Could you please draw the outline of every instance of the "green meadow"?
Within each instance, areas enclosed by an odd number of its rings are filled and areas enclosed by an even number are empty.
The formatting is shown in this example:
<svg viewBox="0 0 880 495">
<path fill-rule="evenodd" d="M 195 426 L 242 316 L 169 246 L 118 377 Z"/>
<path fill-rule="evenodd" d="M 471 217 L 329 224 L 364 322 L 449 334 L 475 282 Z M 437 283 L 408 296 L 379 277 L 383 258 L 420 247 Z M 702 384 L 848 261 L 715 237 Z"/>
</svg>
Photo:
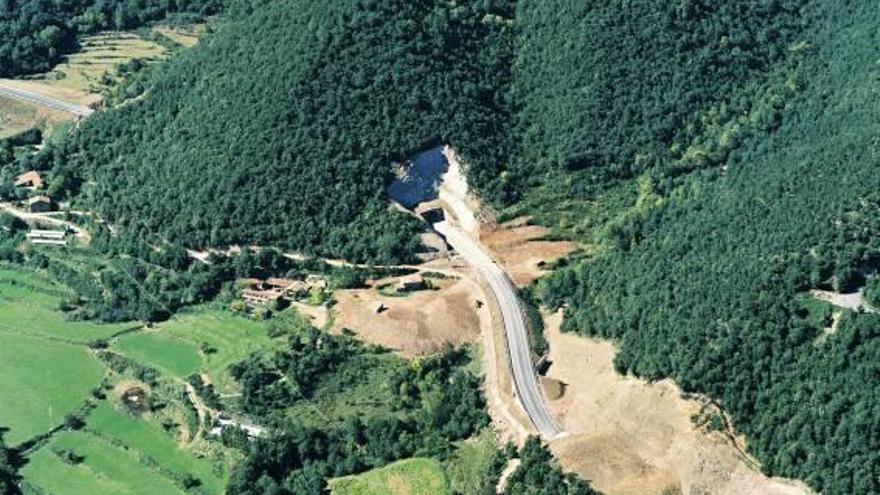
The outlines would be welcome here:
<svg viewBox="0 0 880 495">
<path fill-rule="evenodd" d="M 144 364 L 149 365 L 178 378 L 183 378 L 195 372 L 205 372 L 219 393 L 234 393 L 238 387 L 228 373 L 229 366 L 244 359 L 251 354 L 272 347 L 272 340 L 268 335 L 267 325 L 221 310 L 202 307 L 186 311 L 156 326 L 155 331 L 126 335 L 113 345 L 113 349 Z"/>
<path fill-rule="evenodd" d="M 330 481 L 331 495 L 446 495 L 450 493 L 449 486 L 441 464 L 434 459 L 420 458 L 414 458 L 401 461 L 358 475 L 339 478 Z"/>
<path fill-rule="evenodd" d="M 55 436 L 52 441 L 31 456 L 22 473 L 27 483 L 53 495 L 184 495 L 184 491 L 176 486 L 173 482 L 139 460 L 137 454 L 124 447 L 115 446 L 99 437 L 83 432 L 65 432 Z M 56 449 L 69 449 L 82 458 L 80 464 L 72 464 L 61 459 L 56 453 Z"/>
<path fill-rule="evenodd" d="M 185 494 L 184 480 L 189 480 L 201 495 L 222 495 L 226 483 L 224 467 L 181 446 L 157 424 L 146 419 L 136 418 L 113 408 L 109 403 L 103 401 L 88 415 L 86 428 L 76 432 L 64 432 L 54 435 L 52 440 L 30 456 L 23 473 L 28 483 L 54 495 L 75 495 L 84 494 L 105 495 L 122 494 L 145 495 Z M 65 449 L 80 457 L 82 462 L 72 463 L 61 458 L 58 453 L 60 449 Z"/>
<path fill-rule="evenodd" d="M 63 299 L 71 294 L 68 289 L 53 282 L 33 271 L 14 268 L 0 264 L 0 332 L 41 337 L 71 342 L 83 343 L 99 339 L 104 339 L 127 329 L 138 327 L 138 323 L 106 324 L 85 321 L 68 321 L 58 309 Z"/>
<path fill-rule="evenodd" d="M 0 332 L 0 420 L 3 426 L 11 428 L 6 440 L 15 444 L 50 430 L 64 421 L 65 415 L 74 411 L 80 407 L 91 390 L 99 385 L 104 371 L 99 361 L 88 353 L 86 349 L 44 339 Z"/>
<path fill-rule="evenodd" d="M 197 346 L 187 341 L 160 331 L 150 331 L 126 335 L 113 345 L 113 350 L 157 369 L 164 374 L 176 377 L 183 378 L 200 370 L 203 364 L 203 360 Z"/>
</svg>

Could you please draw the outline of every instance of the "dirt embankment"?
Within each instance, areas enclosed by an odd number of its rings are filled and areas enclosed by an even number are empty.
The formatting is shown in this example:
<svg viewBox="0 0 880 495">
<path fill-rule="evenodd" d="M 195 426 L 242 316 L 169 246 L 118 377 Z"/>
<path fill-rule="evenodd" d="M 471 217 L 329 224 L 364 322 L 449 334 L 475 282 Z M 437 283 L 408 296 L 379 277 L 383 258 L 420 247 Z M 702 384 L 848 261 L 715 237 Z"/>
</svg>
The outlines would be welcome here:
<svg viewBox="0 0 880 495">
<path fill-rule="evenodd" d="M 496 260 L 501 263 L 510 277 L 517 286 L 527 286 L 542 276 L 547 273 L 545 265 L 561 258 L 577 249 L 577 245 L 570 241 L 558 241 L 544 240 L 550 231 L 546 227 L 535 225 L 529 225 L 526 218 L 520 218 L 501 225 L 483 224 L 480 229 L 480 242 L 492 252 Z"/>
<path fill-rule="evenodd" d="M 478 303 L 483 302 L 479 287 L 468 279 L 431 279 L 436 288 L 414 292 L 403 297 L 382 295 L 376 288 L 342 290 L 335 292 L 336 299 L 334 329 L 351 328 L 365 341 L 391 349 L 406 357 L 428 354 L 439 350 L 447 343 L 459 345 L 478 341 L 480 336 L 480 321 Z M 385 283 L 394 283 L 394 279 L 374 282 L 377 287 Z M 380 303 L 384 308 L 379 312 L 375 311 Z"/>
<path fill-rule="evenodd" d="M 653 383 L 619 375 L 613 367 L 613 358 L 617 351 L 613 343 L 560 332 L 561 314 L 547 317 L 547 337 L 550 343 L 550 358 L 553 363 L 547 375 L 566 384 L 564 397 L 551 403 L 551 408 L 571 436 L 552 443 L 552 448 L 565 467 L 578 473 L 607 495 L 642 494 L 646 495 L 671 493 L 727 495 L 803 495 L 811 493 L 802 483 L 769 478 L 754 470 L 724 434 L 704 432 L 690 418 L 699 412 L 704 402 L 683 399 L 679 388 L 670 380 Z"/>
</svg>

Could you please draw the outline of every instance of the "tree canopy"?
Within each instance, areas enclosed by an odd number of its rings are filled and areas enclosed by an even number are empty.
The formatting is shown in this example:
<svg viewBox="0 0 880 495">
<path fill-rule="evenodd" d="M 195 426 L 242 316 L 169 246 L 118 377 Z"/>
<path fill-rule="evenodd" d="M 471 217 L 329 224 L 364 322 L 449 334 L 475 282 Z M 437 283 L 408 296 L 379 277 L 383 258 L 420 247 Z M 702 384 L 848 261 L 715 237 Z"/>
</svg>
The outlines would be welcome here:
<svg viewBox="0 0 880 495">
<path fill-rule="evenodd" d="M 223 4 L 219 0 L 2 0 L 0 4 L 0 77 L 44 72 L 60 61 L 62 56 L 77 49 L 79 35 L 110 29 L 119 30 L 132 29 L 170 16 L 190 21 L 219 12 Z"/>
</svg>

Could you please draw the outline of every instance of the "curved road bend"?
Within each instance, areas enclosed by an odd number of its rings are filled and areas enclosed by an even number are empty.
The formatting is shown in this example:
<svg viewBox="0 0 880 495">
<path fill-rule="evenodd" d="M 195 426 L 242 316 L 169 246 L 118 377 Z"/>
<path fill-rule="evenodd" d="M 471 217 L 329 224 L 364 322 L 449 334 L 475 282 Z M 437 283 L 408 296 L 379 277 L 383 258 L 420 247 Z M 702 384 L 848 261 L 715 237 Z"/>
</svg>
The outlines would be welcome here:
<svg viewBox="0 0 880 495">
<path fill-rule="evenodd" d="M 549 440 L 563 434 L 563 430 L 553 417 L 548 408 L 539 384 L 536 371 L 532 363 L 528 335 L 523 312 L 514 286 L 505 273 L 490 257 L 474 239 L 456 227 L 445 221 L 434 224 L 435 230 L 444 236 L 448 242 L 462 257 L 469 264 L 486 279 L 500 306 L 510 359 L 510 364 L 518 399 L 527 415 L 542 437 Z"/>
<path fill-rule="evenodd" d="M 95 111 L 90 108 L 83 106 L 70 103 L 32 91 L 7 86 L 0 82 L 0 95 L 15 99 L 32 103 L 53 109 L 71 113 L 77 116 L 84 117 L 91 115 Z"/>
</svg>

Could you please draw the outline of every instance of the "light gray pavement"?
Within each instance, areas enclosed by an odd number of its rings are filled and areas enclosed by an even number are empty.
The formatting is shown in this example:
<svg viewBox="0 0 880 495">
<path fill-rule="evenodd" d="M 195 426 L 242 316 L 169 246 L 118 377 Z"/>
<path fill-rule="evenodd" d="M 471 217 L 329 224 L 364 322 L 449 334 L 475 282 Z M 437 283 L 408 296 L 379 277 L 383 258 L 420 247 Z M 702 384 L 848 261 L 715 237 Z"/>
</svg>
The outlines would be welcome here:
<svg viewBox="0 0 880 495">
<path fill-rule="evenodd" d="M 539 384 L 537 374 L 532 362 L 524 313 L 513 284 L 499 265 L 495 263 L 477 241 L 454 225 L 445 221 L 434 224 L 434 229 L 445 237 L 450 246 L 485 279 L 495 295 L 502 316 L 510 360 L 510 364 L 516 391 L 516 396 L 527 416 L 544 439 L 549 440 L 565 434 L 549 410 Z"/>
<path fill-rule="evenodd" d="M 18 88 L 11 87 L 0 82 L 0 95 L 15 99 L 32 103 L 53 109 L 71 113 L 77 116 L 84 117 L 91 115 L 95 111 L 90 108 L 83 106 L 70 103 L 39 93 Z"/>
</svg>

